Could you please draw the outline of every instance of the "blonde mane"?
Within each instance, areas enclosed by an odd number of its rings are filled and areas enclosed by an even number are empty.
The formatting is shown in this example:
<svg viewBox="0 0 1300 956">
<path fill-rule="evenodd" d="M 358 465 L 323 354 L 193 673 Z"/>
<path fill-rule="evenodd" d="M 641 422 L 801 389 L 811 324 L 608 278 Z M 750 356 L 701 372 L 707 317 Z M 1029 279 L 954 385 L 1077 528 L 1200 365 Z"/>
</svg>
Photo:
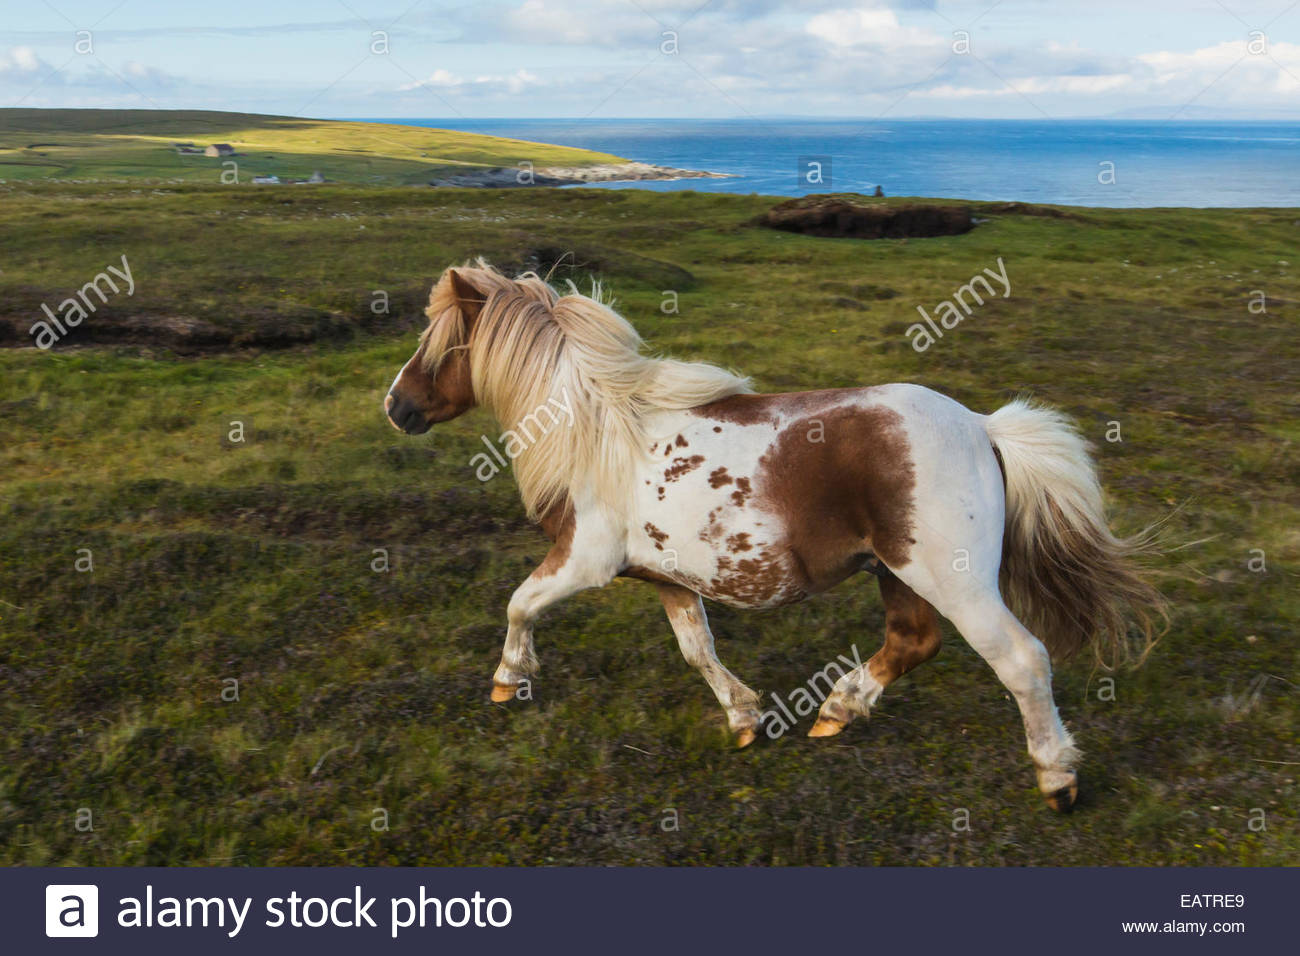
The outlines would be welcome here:
<svg viewBox="0 0 1300 956">
<path fill-rule="evenodd" d="M 431 321 L 422 338 L 426 368 L 432 376 L 452 349 L 468 348 L 473 392 L 478 402 L 491 411 L 507 430 L 526 429 L 532 439 L 514 459 L 515 477 L 529 515 L 535 519 L 563 501 L 572 488 L 588 487 L 600 501 L 614 505 L 626 498 L 628 478 L 638 458 L 648 456 L 647 414 L 662 409 L 687 409 L 751 390 L 749 380 L 714 365 L 641 355 L 643 341 L 634 328 L 600 299 L 599 285 L 591 297 L 579 294 L 571 282 L 569 294 L 562 295 L 534 273 L 511 280 L 480 260 L 476 266 L 455 270 L 487 298 L 469 337 L 466 318 L 446 277 L 434 287 L 426 313 Z M 566 413 L 554 414 L 558 407 L 572 410 L 572 425 Z"/>
</svg>

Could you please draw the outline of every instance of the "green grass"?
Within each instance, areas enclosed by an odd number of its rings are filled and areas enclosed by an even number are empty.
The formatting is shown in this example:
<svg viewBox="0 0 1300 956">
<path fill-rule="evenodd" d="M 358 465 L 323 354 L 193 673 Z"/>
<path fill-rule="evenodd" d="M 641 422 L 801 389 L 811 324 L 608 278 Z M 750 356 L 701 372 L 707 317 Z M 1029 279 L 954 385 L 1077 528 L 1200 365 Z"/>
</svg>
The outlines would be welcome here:
<svg viewBox="0 0 1300 956">
<path fill-rule="evenodd" d="M 234 330 L 304 310 L 330 319 L 321 339 L 289 349 L 180 356 L 149 346 L 0 350 L 0 851 L 8 864 L 1300 864 L 1297 824 L 1298 417 L 1295 210 L 1066 210 L 1066 217 L 996 213 L 967 236 L 872 242 L 801 237 L 749 225 L 774 199 L 681 192 L 399 190 L 325 186 L 304 198 L 213 187 L 162 189 L 34 184 L 3 186 L 7 249 L 0 299 L 16 323 L 128 253 L 139 285 L 135 297 L 86 321 L 111 325 L 137 312 L 191 315 Z M 949 628 L 942 655 L 887 690 L 875 717 L 828 741 L 803 738 L 810 718 L 783 739 L 735 752 L 707 686 L 682 660 L 651 588 L 624 580 L 559 605 L 537 627 L 543 667 L 532 703 L 488 704 L 509 593 L 547 550 L 504 475 L 482 485 L 468 462 L 492 423 L 479 411 L 412 440 L 383 422 L 380 397 L 414 347 L 421 300 L 440 269 L 474 254 L 521 264 L 539 249 L 575 251 L 577 277 L 599 273 L 655 350 L 727 364 L 774 390 L 908 380 L 931 385 L 982 411 L 1026 390 L 1071 412 L 1093 440 L 1120 531 L 1168 517 L 1164 588 L 1174 604 L 1173 626 L 1144 668 L 1107 684 L 1081 660 L 1057 668 L 1057 701 L 1085 751 L 1083 802 L 1071 817 L 1054 816 L 1038 797 L 1015 706 L 989 669 Z M 883 635 L 883 613 L 865 576 L 799 606 L 763 613 L 710 607 L 721 658 L 751 685 L 784 696 L 852 644 L 868 655 Z M 905 327 L 1001 255 L 1013 295 L 986 304 L 923 355 L 909 348 Z M 375 317 L 367 307 L 374 289 L 392 291 L 393 315 Z M 225 441 L 233 419 L 245 422 L 246 444 Z M 659 310 L 667 289 L 681 293 L 677 315 Z M 371 571 L 376 547 L 389 550 L 390 571 Z M 92 550 L 94 572 L 74 570 L 80 548 Z M 1253 289 L 1267 292 L 1267 313 L 1250 312 Z M 957 810 L 969 810 L 970 832 L 953 832 Z M 93 831 L 76 829 L 79 807 L 92 811 Z M 1247 568 L 1254 548 L 1265 552 L 1266 572 Z M 1105 442 L 1109 421 L 1121 422 L 1123 442 Z M 233 677 L 240 700 L 221 699 Z"/>
<path fill-rule="evenodd" d="M 205 111 L 0 108 L 0 182 L 51 179 L 63 181 L 143 181 L 221 184 L 231 161 L 237 164 L 239 183 L 249 183 L 254 176 L 273 175 L 305 179 L 318 170 L 327 179 L 342 182 L 389 185 L 424 184 L 437 175 L 532 162 L 533 166 L 580 166 L 623 161 L 611 155 L 572 148 L 455 131 L 382 124 Z M 191 143 L 201 148 L 220 141 L 236 148 L 237 156 L 218 158 L 178 153 L 174 143 Z"/>
</svg>

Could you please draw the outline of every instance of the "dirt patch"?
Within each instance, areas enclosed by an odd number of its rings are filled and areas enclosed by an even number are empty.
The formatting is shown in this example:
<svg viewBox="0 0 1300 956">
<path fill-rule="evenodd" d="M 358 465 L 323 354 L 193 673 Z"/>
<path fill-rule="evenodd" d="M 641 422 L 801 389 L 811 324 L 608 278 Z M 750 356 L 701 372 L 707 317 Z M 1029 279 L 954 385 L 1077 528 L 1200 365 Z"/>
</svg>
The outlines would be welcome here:
<svg viewBox="0 0 1300 956">
<path fill-rule="evenodd" d="M 83 345 L 136 345 L 166 348 L 182 353 L 241 348 L 279 348 L 325 339 L 347 339 L 354 333 L 355 323 L 323 311 L 307 309 L 284 312 L 266 310 L 244 316 L 239 327 L 224 328 L 197 316 L 171 313 L 110 313 L 104 308 L 59 339 L 52 348 Z M 33 322 L 31 315 L 0 315 L 0 346 L 19 347 L 34 344 L 29 329 Z"/>
<path fill-rule="evenodd" d="M 587 276 L 602 278 L 627 278 L 658 289 L 688 290 L 695 285 L 696 277 L 689 271 L 673 263 L 608 247 L 599 250 L 576 244 L 540 243 L 503 258 L 494 264 L 509 276 L 532 270 L 558 286 L 571 279 L 583 287 Z"/>
<path fill-rule="evenodd" d="M 532 527 L 521 512 L 503 516 L 491 515 L 482 496 L 456 488 L 435 491 L 376 491 L 348 489 L 325 483 L 297 486 L 266 484 L 230 488 L 186 485 L 167 479 L 145 479 L 122 483 L 112 498 L 110 510 L 119 520 L 145 522 L 155 527 L 181 528 L 199 518 L 215 522 L 224 532 L 304 543 L 381 542 L 435 544 L 441 553 L 458 554 L 473 550 L 492 535 L 521 533 Z M 422 454 L 409 456 L 427 467 L 434 457 L 426 447 Z"/>
<path fill-rule="evenodd" d="M 872 239 L 926 237 L 962 234 L 971 230 L 975 225 L 969 207 L 950 205 L 869 203 L 858 198 L 836 195 L 812 195 L 780 203 L 758 218 L 758 225 L 814 236 Z"/>
<path fill-rule="evenodd" d="M 97 311 L 57 340 L 53 349 L 90 345 L 120 345 L 165 348 L 182 355 L 252 348 L 286 348 L 323 340 L 346 341 L 358 331 L 415 327 L 424 292 L 397 303 L 403 315 L 374 315 L 359 305 L 356 316 L 306 306 L 273 306 L 246 308 L 222 324 L 199 315 L 142 308 L 129 311 L 109 305 L 99 307 Z M 35 344 L 30 330 L 40 313 L 0 311 L 0 347 L 16 348 Z M 38 296 L 33 301 L 50 301 L 50 296 Z"/>
</svg>

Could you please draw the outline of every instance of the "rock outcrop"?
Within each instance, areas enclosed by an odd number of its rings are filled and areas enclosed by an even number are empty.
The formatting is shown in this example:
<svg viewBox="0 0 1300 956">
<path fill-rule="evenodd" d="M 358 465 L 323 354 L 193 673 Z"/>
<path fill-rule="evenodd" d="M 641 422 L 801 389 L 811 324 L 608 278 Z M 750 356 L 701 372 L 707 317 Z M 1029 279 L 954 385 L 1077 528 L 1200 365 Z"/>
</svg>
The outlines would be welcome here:
<svg viewBox="0 0 1300 956">
<path fill-rule="evenodd" d="M 962 234 L 972 229 L 974 224 L 970 209 L 964 206 L 911 203 L 904 204 L 872 203 L 863 197 L 831 194 L 805 196 L 778 204 L 758 218 L 759 225 L 816 236 L 861 238 L 866 239 L 924 237 Z"/>
</svg>

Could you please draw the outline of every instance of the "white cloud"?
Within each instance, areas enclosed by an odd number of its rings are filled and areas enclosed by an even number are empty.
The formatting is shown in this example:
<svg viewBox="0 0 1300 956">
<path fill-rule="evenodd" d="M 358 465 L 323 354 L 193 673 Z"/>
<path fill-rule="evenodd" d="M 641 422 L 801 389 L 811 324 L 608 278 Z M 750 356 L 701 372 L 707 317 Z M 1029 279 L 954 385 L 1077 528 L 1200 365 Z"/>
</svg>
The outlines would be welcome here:
<svg viewBox="0 0 1300 956">
<path fill-rule="evenodd" d="M 966 100 L 984 97 L 1026 96 L 1057 109 L 1076 101 L 1103 96 L 1122 96 L 1127 102 L 1151 102 L 1172 106 L 1195 99 L 1200 105 L 1220 104 L 1236 109 L 1291 105 L 1281 98 L 1300 90 L 1300 45 L 1282 42 L 1270 44 L 1268 55 L 1248 53 L 1244 41 L 1229 41 L 1190 51 L 1153 51 L 1128 58 L 1126 69 L 1106 72 L 1043 73 L 1019 75 L 998 65 L 998 73 L 1007 78 L 1006 84 L 992 76 L 982 79 L 975 73 L 965 77 L 977 82 L 955 83 L 943 77 L 914 96 L 938 100 Z"/>
<path fill-rule="evenodd" d="M 825 41 L 834 47 L 867 46 L 912 46 L 931 47 L 942 46 L 947 42 L 942 36 L 923 29 L 902 26 L 893 10 L 882 7 L 840 9 L 817 14 L 808 21 L 806 28 L 808 33 Z"/>
<path fill-rule="evenodd" d="M 1189 96 L 1201 91 L 1213 91 L 1219 96 L 1239 103 L 1254 97 L 1271 101 L 1276 94 L 1293 93 L 1300 85 L 1300 44 L 1281 42 L 1269 43 L 1265 52 L 1249 53 L 1245 41 L 1226 41 L 1188 52 L 1160 51 L 1139 55 L 1136 59 L 1145 69 L 1149 88 L 1186 90 Z"/>
<path fill-rule="evenodd" d="M 127 81 L 136 86 L 144 86 L 156 89 L 168 89 L 176 87 L 185 82 L 180 78 L 164 71 L 131 59 L 122 65 L 120 73 Z"/>
<path fill-rule="evenodd" d="M 38 56 L 30 46 L 15 46 L 0 54 L 0 74 L 33 74 L 43 71 L 48 72 L 50 66 Z"/>
<path fill-rule="evenodd" d="M 555 5 L 548 4 L 542 0 L 526 0 L 521 6 L 510 11 L 503 19 L 503 24 L 520 38 L 527 38 L 533 42 L 544 42 L 564 44 L 584 44 L 609 36 L 611 21 L 608 16 L 592 15 Z"/>
<path fill-rule="evenodd" d="M 399 90 L 404 91 L 427 87 L 452 87 L 460 85 L 463 80 L 445 69 L 437 69 L 426 79 L 400 86 Z"/>
<path fill-rule="evenodd" d="M 522 68 L 509 75 L 485 74 L 466 80 L 444 69 L 438 69 L 426 79 L 400 86 L 398 90 L 402 92 L 431 88 L 455 92 L 459 94 L 476 95 L 501 93 L 518 94 L 530 87 L 541 83 L 540 77 Z"/>
<path fill-rule="evenodd" d="M 1138 55 L 1137 59 L 1162 75 L 1173 75 L 1199 69 L 1216 69 L 1223 70 L 1247 54 L 1244 44 L 1239 41 L 1226 41 L 1213 46 L 1203 48 L 1189 52 L 1161 51 Z"/>
</svg>

